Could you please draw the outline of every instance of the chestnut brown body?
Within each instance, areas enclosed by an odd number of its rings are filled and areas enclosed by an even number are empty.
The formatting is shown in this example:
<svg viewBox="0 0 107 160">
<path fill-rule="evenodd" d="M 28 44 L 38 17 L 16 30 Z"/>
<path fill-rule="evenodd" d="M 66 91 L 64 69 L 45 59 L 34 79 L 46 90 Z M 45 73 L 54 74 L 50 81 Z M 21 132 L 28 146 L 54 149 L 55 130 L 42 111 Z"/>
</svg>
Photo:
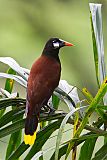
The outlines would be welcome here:
<svg viewBox="0 0 107 160">
<path fill-rule="evenodd" d="M 64 41 L 57 38 L 51 38 L 46 44 L 42 53 L 42 54 L 38 60 L 36 61 L 35 62 L 32 67 L 30 73 L 28 80 L 27 92 L 26 105 L 26 113 L 27 115 L 25 123 L 25 133 L 24 138 L 25 144 L 27 144 L 31 145 L 34 143 L 36 136 L 36 131 L 38 124 L 39 115 L 41 108 L 45 105 L 46 105 L 54 90 L 58 85 L 59 83 L 61 72 L 61 64 L 59 58 L 59 49 L 64 46 L 72 46 L 72 44 Z"/>
<path fill-rule="evenodd" d="M 60 78 L 61 70 L 61 66 L 59 62 L 58 62 L 53 58 L 47 56 L 43 56 L 43 54 L 33 65 L 31 69 L 30 75 L 28 81 L 27 96 L 27 100 L 30 105 L 29 109 L 28 107 L 28 112 L 31 116 L 33 112 L 34 113 L 37 115 L 43 105 L 47 104 L 48 101 L 52 94 L 54 90 L 58 85 Z"/>
</svg>

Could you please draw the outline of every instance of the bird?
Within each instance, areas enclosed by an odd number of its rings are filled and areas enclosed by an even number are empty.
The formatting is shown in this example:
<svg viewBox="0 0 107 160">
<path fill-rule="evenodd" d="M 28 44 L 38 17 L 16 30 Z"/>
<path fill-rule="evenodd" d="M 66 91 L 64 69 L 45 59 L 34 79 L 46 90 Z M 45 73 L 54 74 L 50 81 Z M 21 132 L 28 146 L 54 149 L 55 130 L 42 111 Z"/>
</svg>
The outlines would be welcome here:
<svg viewBox="0 0 107 160">
<path fill-rule="evenodd" d="M 73 46 L 73 44 L 58 38 L 50 38 L 46 43 L 43 50 L 41 55 L 33 64 L 31 68 L 28 80 L 27 87 L 26 106 L 26 115 L 24 137 L 24 141 L 26 145 L 33 145 L 35 141 L 36 137 L 36 132 L 38 124 L 40 112 L 42 107 L 45 106 L 47 106 L 48 101 L 52 95 L 55 89 L 58 85 L 60 80 L 61 72 L 61 64 L 59 56 L 59 49 L 65 46 Z"/>
</svg>

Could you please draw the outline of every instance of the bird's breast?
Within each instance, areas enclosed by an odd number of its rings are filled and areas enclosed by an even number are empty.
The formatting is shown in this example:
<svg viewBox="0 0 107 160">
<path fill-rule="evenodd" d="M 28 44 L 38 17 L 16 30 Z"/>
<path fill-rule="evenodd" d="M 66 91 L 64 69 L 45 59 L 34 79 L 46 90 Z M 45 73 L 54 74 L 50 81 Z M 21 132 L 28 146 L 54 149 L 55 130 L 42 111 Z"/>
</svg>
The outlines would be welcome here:
<svg viewBox="0 0 107 160">
<path fill-rule="evenodd" d="M 43 54 L 33 65 L 31 69 L 31 71 L 30 75 L 33 75 L 34 79 L 36 75 L 41 76 L 42 76 L 44 80 L 47 79 L 47 80 L 50 79 L 54 79 L 52 80 L 56 79 L 57 80 L 59 76 L 60 79 L 61 69 L 61 64 L 53 58 L 47 56 L 43 56 Z M 50 82 L 46 81 L 47 84 Z"/>
<path fill-rule="evenodd" d="M 55 88 L 58 86 L 60 78 L 61 71 L 61 67 L 60 63 L 59 63 L 55 60 L 51 58 L 49 58 L 45 56 L 41 56 L 33 65 L 31 69 L 31 70 L 28 81 L 28 85 L 27 89 L 29 101 L 37 103 L 40 103 L 45 100 L 44 99 L 48 100 L 52 94 Z"/>
</svg>

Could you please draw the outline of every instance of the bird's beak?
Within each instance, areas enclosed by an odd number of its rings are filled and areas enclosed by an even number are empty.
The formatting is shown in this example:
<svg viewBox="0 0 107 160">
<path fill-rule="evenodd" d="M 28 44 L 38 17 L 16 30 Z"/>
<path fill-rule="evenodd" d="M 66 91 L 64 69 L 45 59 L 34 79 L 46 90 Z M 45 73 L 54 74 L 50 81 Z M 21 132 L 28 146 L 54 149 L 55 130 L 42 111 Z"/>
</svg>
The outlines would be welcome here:
<svg viewBox="0 0 107 160">
<path fill-rule="evenodd" d="M 73 44 L 68 42 L 64 41 L 64 46 L 73 46 Z"/>
<path fill-rule="evenodd" d="M 73 46 L 73 44 L 68 42 L 61 39 L 59 39 L 60 41 L 60 48 L 66 46 Z"/>
</svg>

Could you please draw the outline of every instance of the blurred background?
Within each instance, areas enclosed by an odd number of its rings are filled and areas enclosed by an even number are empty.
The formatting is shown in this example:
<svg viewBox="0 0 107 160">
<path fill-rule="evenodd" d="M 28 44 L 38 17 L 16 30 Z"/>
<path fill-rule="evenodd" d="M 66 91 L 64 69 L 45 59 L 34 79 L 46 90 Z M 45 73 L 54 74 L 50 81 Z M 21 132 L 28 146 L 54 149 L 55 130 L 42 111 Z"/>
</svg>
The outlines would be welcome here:
<svg viewBox="0 0 107 160">
<path fill-rule="evenodd" d="M 22 66 L 30 69 L 32 64 L 37 58 L 41 53 L 45 43 L 50 37 L 58 37 L 62 39 L 66 40 L 74 44 L 74 47 L 62 48 L 60 56 L 62 64 L 62 79 L 67 80 L 70 84 L 78 86 L 79 88 L 86 87 L 94 94 L 95 94 L 97 88 L 95 74 L 93 54 L 90 22 L 89 1 L 87 0 L 83 1 L 77 0 L 79 1 L 73 0 L 49 0 L 45 1 L 41 0 L 0 0 L 0 56 L 7 56 L 12 57 Z M 90 1 L 91 2 L 102 3 L 103 25 L 104 41 L 106 45 L 107 35 L 106 29 L 107 23 L 106 15 L 107 13 L 107 0 L 99 0 L 101 1 L 95 0 L 97 1 Z M 6 69 L 4 65 L 0 63 L 0 71 L 5 71 Z M 105 54 L 107 49 L 105 44 Z"/>
<path fill-rule="evenodd" d="M 61 50 L 60 58 L 62 63 L 62 75 L 61 79 L 67 80 L 70 84 L 78 87 L 81 89 L 85 86 L 94 96 L 97 90 L 97 86 L 95 73 L 93 52 L 91 34 L 90 16 L 89 7 L 89 2 L 102 3 L 103 28 L 105 48 L 105 61 L 107 58 L 107 53 L 106 55 L 107 47 L 107 30 L 106 32 L 107 20 L 106 16 L 107 14 L 107 0 L 97 0 L 93 1 L 87 0 L 82 1 L 80 0 L 45 0 L 47 1 L 39 0 L 0 0 L 0 57 L 11 57 L 15 59 L 21 66 L 30 69 L 32 64 L 40 55 L 47 40 L 51 37 L 58 37 L 74 44 L 72 48 L 68 47 Z M 0 71 L 4 72 L 8 67 L 0 63 Z M 3 80 L 0 80 L 0 87 L 4 87 Z M 25 89 L 22 94 L 25 97 L 26 94 Z"/>
</svg>

